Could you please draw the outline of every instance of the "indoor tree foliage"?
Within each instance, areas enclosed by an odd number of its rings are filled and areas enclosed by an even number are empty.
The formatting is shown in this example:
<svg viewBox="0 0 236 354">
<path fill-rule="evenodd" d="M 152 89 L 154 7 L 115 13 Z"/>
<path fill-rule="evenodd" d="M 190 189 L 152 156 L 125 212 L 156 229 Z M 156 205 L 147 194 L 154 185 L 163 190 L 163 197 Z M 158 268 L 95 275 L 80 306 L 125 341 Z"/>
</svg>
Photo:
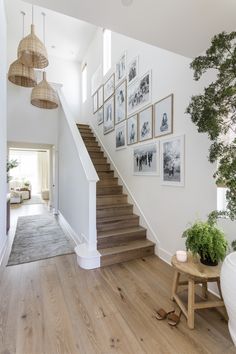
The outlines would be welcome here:
<svg viewBox="0 0 236 354">
<path fill-rule="evenodd" d="M 227 212 L 225 212 L 232 220 L 236 220 L 236 32 L 227 33 L 223 32 L 213 38 L 210 46 L 205 55 L 195 58 L 191 64 L 191 68 L 194 70 L 194 80 L 199 80 L 206 71 L 211 70 L 213 75 L 215 74 L 215 81 L 205 88 L 203 94 L 199 95 L 193 96 L 187 110 L 190 115 L 193 122 L 198 127 L 198 131 L 207 133 L 212 143 L 209 152 L 209 162 L 217 162 L 217 170 L 214 175 L 217 184 L 222 185 L 228 188 L 226 197 L 227 199 Z M 225 139 L 232 132 L 233 139 Z M 213 218 L 219 216 L 218 212 L 213 212 Z M 224 215 L 221 211 L 220 216 Z"/>
</svg>

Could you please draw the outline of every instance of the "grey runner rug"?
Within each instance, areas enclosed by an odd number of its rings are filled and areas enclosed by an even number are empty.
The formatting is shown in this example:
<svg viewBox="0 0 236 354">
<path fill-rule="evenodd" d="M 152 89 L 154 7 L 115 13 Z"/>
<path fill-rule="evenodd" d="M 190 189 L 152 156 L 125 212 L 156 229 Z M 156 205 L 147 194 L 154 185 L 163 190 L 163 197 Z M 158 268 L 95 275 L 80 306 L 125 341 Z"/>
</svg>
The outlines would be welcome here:
<svg viewBox="0 0 236 354">
<path fill-rule="evenodd" d="M 31 262 L 44 259 L 51 258 L 56 256 L 74 253 L 74 243 L 66 236 L 54 217 L 46 214 L 47 215 L 38 215 L 19 217 L 17 224 L 16 233 L 7 266 Z"/>
</svg>

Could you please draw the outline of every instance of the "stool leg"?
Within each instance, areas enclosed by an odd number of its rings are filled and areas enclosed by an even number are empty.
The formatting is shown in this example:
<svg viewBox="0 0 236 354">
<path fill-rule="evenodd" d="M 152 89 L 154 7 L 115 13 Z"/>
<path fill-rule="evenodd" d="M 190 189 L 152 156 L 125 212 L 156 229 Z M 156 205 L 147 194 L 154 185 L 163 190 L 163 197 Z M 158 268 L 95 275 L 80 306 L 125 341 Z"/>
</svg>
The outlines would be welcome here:
<svg viewBox="0 0 236 354">
<path fill-rule="evenodd" d="M 223 301 L 222 291 L 221 290 L 220 279 L 218 279 L 217 282 L 217 284 L 220 296 Z"/>
<path fill-rule="evenodd" d="M 203 282 L 202 285 L 202 295 L 203 299 L 207 300 L 206 299 L 208 298 L 208 294 L 207 293 L 208 289 L 207 282 Z"/>
<path fill-rule="evenodd" d="M 188 326 L 190 329 L 194 329 L 194 312 L 195 294 L 195 284 L 193 279 L 189 279 L 188 284 L 188 321 L 187 319 Z"/>
<path fill-rule="evenodd" d="M 176 269 L 174 275 L 172 290 L 172 293 L 171 300 L 174 300 L 174 296 L 177 292 L 179 280 L 180 274 Z"/>
</svg>

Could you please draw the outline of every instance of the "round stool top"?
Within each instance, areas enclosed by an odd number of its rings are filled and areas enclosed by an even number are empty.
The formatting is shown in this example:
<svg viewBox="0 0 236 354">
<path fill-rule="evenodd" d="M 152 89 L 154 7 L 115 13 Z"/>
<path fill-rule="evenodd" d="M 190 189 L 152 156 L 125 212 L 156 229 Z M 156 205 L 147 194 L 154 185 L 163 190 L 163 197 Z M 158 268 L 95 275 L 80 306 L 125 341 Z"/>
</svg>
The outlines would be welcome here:
<svg viewBox="0 0 236 354">
<path fill-rule="evenodd" d="M 201 263 L 198 257 L 194 257 L 190 254 L 188 254 L 188 258 L 187 262 L 179 262 L 176 257 L 177 256 L 173 256 L 171 262 L 173 267 L 182 273 L 184 273 L 194 278 L 201 278 L 205 279 L 218 278 L 220 275 L 220 271 L 221 267 L 220 265 L 214 266 L 207 266 Z"/>
</svg>

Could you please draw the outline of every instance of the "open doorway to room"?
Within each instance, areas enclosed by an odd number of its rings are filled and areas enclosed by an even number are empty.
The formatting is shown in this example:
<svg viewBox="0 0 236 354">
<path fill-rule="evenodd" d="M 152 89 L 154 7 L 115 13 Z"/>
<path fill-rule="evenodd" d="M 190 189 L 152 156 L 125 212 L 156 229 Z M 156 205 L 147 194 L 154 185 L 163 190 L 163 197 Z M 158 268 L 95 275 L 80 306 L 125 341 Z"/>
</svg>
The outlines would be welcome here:
<svg viewBox="0 0 236 354">
<path fill-rule="evenodd" d="M 32 147 L 14 144 L 10 144 L 8 151 L 8 159 L 15 167 L 9 171 L 9 185 L 10 201 L 11 207 L 19 207 L 24 205 L 43 204 L 48 205 L 48 207 L 52 207 L 53 203 L 53 190 L 52 192 L 53 184 L 52 179 L 53 175 L 52 170 L 52 147 L 48 146 Z"/>
</svg>

